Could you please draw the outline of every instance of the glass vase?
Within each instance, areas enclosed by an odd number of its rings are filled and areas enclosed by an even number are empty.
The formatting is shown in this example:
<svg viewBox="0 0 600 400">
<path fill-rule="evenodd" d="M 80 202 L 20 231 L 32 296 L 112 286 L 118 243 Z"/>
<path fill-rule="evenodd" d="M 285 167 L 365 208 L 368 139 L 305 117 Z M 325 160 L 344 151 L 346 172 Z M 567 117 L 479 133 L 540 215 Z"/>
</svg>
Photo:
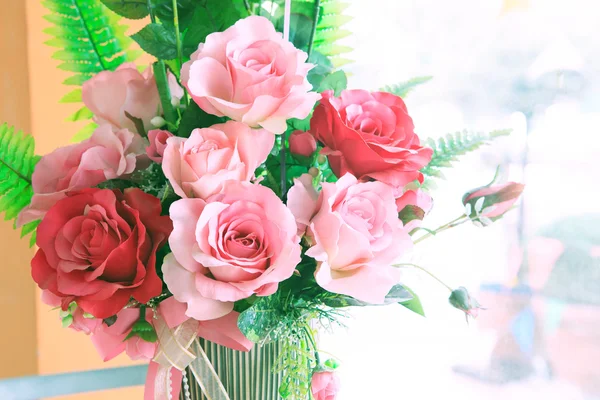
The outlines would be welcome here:
<svg viewBox="0 0 600 400">
<path fill-rule="evenodd" d="M 228 393 L 231 400 L 279 400 L 278 390 L 281 380 L 280 374 L 273 374 L 272 370 L 279 354 L 280 345 L 276 342 L 261 346 L 257 345 L 249 352 L 242 352 L 225 347 L 203 339 L 197 339 L 201 345 Z M 190 400 L 211 400 L 204 395 L 190 370 L 186 370 L 189 387 Z M 185 387 L 182 386 L 180 400 L 187 400 Z"/>
</svg>

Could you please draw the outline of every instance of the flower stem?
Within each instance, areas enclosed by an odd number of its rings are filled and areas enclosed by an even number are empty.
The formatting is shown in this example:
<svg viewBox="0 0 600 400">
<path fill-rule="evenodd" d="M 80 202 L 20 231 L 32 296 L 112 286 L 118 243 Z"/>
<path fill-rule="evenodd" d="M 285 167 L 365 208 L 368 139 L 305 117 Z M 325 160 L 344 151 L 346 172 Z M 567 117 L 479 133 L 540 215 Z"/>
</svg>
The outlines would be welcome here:
<svg viewBox="0 0 600 400">
<path fill-rule="evenodd" d="M 305 321 L 304 326 L 304 330 L 309 340 L 309 342 L 312 348 L 315 356 L 315 360 L 318 367 L 320 364 L 320 358 L 318 348 L 316 344 L 316 342 L 314 338 L 313 331 L 307 323 Z"/>
<path fill-rule="evenodd" d="M 154 15 L 153 8 L 152 0 L 147 0 L 147 5 L 150 17 L 152 23 L 156 23 L 156 19 Z"/>
<path fill-rule="evenodd" d="M 253 12 L 252 11 L 248 0 L 243 0 L 244 4 L 245 7 L 249 15 L 253 15 Z"/>
<path fill-rule="evenodd" d="M 163 60 L 159 60 L 153 64 L 153 68 L 154 74 L 165 119 L 169 123 L 175 125 L 177 124 L 177 114 L 171 102 L 171 95 L 168 83 L 166 68 L 166 66 Z"/>
<path fill-rule="evenodd" d="M 414 241 L 414 245 L 426 239 L 439 233 L 449 229 L 457 226 L 467 221 L 468 217 L 464 214 L 455 219 L 439 227 L 433 231 L 431 231 L 419 238 Z"/>
<path fill-rule="evenodd" d="M 280 180 L 281 196 L 282 200 L 285 199 L 287 188 L 287 178 L 286 173 L 287 175 L 286 162 L 286 133 L 284 132 L 281 136 L 280 159 Z"/>
<path fill-rule="evenodd" d="M 314 40 L 316 33 L 320 11 L 320 0 L 315 0 L 314 7 L 314 15 L 312 28 L 307 51 L 309 61 L 310 60 L 310 56 L 313 48 Z"/>
<path fill-rule="evenodd" d="M 399 264 L 394 264 L 393 266 L 398 268 L 405 267 L 412 267 L 420 270 L 424 272 L 437 281 L 445 287 L 452 293 L 453 289 L 430 271 L 416 264 L 410 263 L 401 263 Z"/>
<path fill-rule="evenodd" d="M 180 32 L 179 21 L 178 9 L 177 0 L 172 0 L 174 16 L 174 26 L 176 38 L 176 44 L 178 57 L 177 64 L 178 70 L 180 71 L 183 64 L 183 50 Z M 187 91 L 184 89 L 184 104 L 187 105 L 188 101 Z"/>
</svg>

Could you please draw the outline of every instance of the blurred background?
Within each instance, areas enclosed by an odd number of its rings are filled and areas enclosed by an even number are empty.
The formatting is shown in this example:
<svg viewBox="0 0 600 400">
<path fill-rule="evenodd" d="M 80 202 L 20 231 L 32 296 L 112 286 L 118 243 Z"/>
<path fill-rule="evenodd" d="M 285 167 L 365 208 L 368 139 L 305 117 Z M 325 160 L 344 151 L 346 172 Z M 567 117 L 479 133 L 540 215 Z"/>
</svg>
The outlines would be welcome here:
<svg viewBox="0 0 600 400">
<path fill-rule="evenodd" d="M 397 306 L 353 310 L 344 327 L 321 336 L 322 349 L 340 358 L 343 387 L 339 400 L 388 399 L 499 399 L 600 400 L 600 197 L 595 186 L 600 180 L 600 170 L 596 163 L 600 155 L 600 29 L 600 8 L 595 0 L 452 0 L 352 0 L 346 13 L 355 18 L 346 27 L 354 33 L 344 43 L 355 50 L 345 56 L 354 61 L 343 68 L 351 75 L 349 87 L 375 89 L 419 76 L 433 76 L 432 80 L 411 92 L 406 101 L 420 136 L 436 138 L 459 130 L 486 131 L 511 127 L 513 135 L 462 159 L 432 193 L 437 202 L 425 225 L 432 229 L 462 214 L 461 194 L 489 182 L 499 164 L 502 178 L 527 183 L 521 207 L 487 229 L 465 225 L 421 243 L 413 254 L 414 262 L 426 267 L 451 286 L 466 286 L 487 310 L 467 325 L 463 314 L 447 305 L 448 291 L 427 276 L 407 271 L 406 282 L 419 293 L 428 318 L 423 318 Z M 0 306 L 4 313 L 0 338 L 0 377 L 75 371 L 131 364 L 124 356 L 102 364 L 87 336 L 62 329 L 57 314 L 41 303 L 28 272 L 32 251 L 10 226 L 0 225 L 3 277 L 0 281 Z M 42 30 L 49 25 L 42 18 L 45 11 L 38 0 L 0 0 L 3 12 L 0 16 L 1 83 L 0 119 L 35 134 L 39 154 L 68 143 L 78 127 L 64 119 L 76 109 L 57 102 L 67 90 L 61 85 L 65 73 L 57 69 Z M 141 387 L 63 399 L 142 399 Z"/>
</svg>

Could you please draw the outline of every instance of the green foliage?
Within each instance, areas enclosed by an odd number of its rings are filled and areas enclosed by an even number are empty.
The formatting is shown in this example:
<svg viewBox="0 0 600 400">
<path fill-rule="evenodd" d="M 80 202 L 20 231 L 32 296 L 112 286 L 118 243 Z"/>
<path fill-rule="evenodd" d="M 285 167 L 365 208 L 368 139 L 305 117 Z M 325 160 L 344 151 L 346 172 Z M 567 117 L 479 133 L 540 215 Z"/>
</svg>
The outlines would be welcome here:
<svg viewBox="0 0 600 400">
<path fill-rule="evenodd" d="M 223 122 L 223 118 L 218 117 L 207 113 L 201 109 L 195 102 L 190 102 L 181 119 L 177 135 L 181 137 L 189 137 L 191 133 L 194 129 L 208 127 L 218 123 Z"/>
<path fill-rule="evenodd" d="M 0 126 L 0 213 L 5 212 L 5 220 L 15 219 L 21 210 L 29 204 L 33 195 L 31 179 L 35 166 L 39 160 L 38 156 L 34 155 L 34 150 L 35 146 L 33 137 L 28 135 L 24 135 L 22 131 L 15 133 L 14 128 L 4 124 Z M 36 221 L 23 226 L 21 236 L 22 237 L 34 231 L 39 223 Z M 32 235 L 31 244 L 35 243 L 35 235 Z"/>
<path fill-rule="evenodd" d="M 149 14 L 148 5 L 148 0 L 101 0 L 103 4 L 114 12 L 124 17 L 131 19 L 141 19 L 145 17 Z"/>
<path fill-rule="evenodd" d="M 321 92 L 328 90 L 333 90 L 336 97 L 340 95 L 342 91 L 346 89 L 347 85 L 347 77 L 343 70 L 338 70 L 326 76 L 321 82 L 318 91 Z"/>
<path fill-rule="evenodd" d="M 166 60 L 174 59 L 177 57 L 176 36 L 174 32 L 163 25 L 152 22 L 130 37 L 137 42 L 143 50 L 159 59 Z"/>
<path fill-rule="evenodd" d="M 430 76 L 419 76 L 398 84 L 392 85 L 388 85 L 381 89 L 381 91 L 388 92 L 396 95 L 400 97 L 404 97 L 408 95 L 411 91 L 417 87 L 430 81 L 434 77 Z"/>
<path fill-rule="evenodd" d="M 356 306 L 362 307 L 363 306 L 368 306 L 385 305 L 397 303 L 407 302 L 411 301 L 414 297 L 411 291 L 403 285 L 398 284 L 393 287 L 387 295 L 383 304 L 374 304 L 362 301 L 346 295 L 338 294 L 327 294 L 323 296 L 320 296 L 324 304 L 330 307 L 337 308 Z"/>
<path fill-rule="evenodd" d="M 274 366 L 273 373 L 282 375 L 282 381 L 279 389 L 279 393 L 282 398 L 286 400 L 305 400 L 309 398 L 310 394 L 310 386 L 312 374 L 314 369 L 317 365 L 315 354 L 316 349 L 311 348 L 312 339 L 308 336 L 313 334 L 307 328 L 297 327 L 293 332 L 281 340 L 281 350 Z"/>
<path fill-rule="evenodd" d="M 41 3 L 51 12 L 44 18 L 54 25 L 43 32 L 53 36 L 45 44 L 58 48 L 51 57 L 62 62 L 58 68 L 74 73 L 63 82 L 67 85 L 80 86 L 94 75 L 105 70 L 114 70 L 124 62 L 133 61 L 140 55 L 140 51 L 126 51 L 133 41 L 124 34 L 128 27 L 120 23 L 120 17 L 109 10 L 98 0 L 45 0 Z M 63 97 L 60 102 L 69 103 L 81 102 L 81 89 L 77 88 Z M 74 121 L 88 119 L 92 116 L 90 111 L 83 108 L 68 119 Z M 119 2 L 135 3 L 142 0 L 105 0 L 116 8 Z M 85 137 L 89 130 L 88 125 L 83 131 L 78 133 L 76 137 Z"/>
<path fill-rule="evenodd" d="M 342 27 L 353 18 L 343 14 L 349 3 L 338 0 L 320 0 L 318 17 L 314 37 L 310 61 L 315 62 L 313 55 L 314 50 L 330 58 L 334 66 L 338 68 L 351 62 L 342 56 L 353 49 L 338 42 L 352 33 Z M 290 40 L 300 49 L 307 50 L 315 18 L 315 0 L 292 0 L 290 27 Z M 266 16 L 272 20 L 278 30 L 283 31 L 283 16 L 285 0 L 273 0 L 278 6 L 270 15 L 266 8 L 260 8 L 262 0 L 248 0 L 254 14 Z"/>
<path fill-rule="evenodd" d="M 148 322 L 144 319 L 140 319 L 134 324 L 130 333 L 125 337 L 124 341 L 136 336 L 147 342 L 153 343 L 157 342 L 158 338 L 157 334 L 153 326 Z M 144 308 L 140 309 L 144 311 Z"/>
<path fill-rule="evenodd" d="M 242 2 L 239 0 L 201 0 L 197 2 L 196 9 L 191 13 L 191 17 L 188 25 L 181 25 L 184 30 L 183 47 L 184 56 L 187 57 L 196 50 L 199 44 L 205 41 L 207 35 L 213 32 L 223 31 L 234 24 L 243 17 L 235 6 L 233 2 Z"/>
<path fill-rule="evenodd" d="M 418 296 L 409 288 L 405 286 L 404 288 L 412 295 L 412 299 L 407 301 L 400 301 L 399 304 L 412 311 L 422 316 L 425 316 L 425 314 L 420 300 Z"/>
<path fill-rule="evenodd" d="M 428 177 L 443 178 L 443 173 L 439 170 L 452 166 L 453 162 L 457 161 L 459 156 L 464 155 L 479 148 L 484 145 L 488 144 L 496 138 L 509 135 L 512 130 L 496 130 L 487 134 L 483 133 L 472 133 L 465 131 L 449 134 L 445 137 L 440 138 L 436 141 L 429 139 L 424 143 L 434 150 L 431 162 L 420 171 Z"/>
</svg>

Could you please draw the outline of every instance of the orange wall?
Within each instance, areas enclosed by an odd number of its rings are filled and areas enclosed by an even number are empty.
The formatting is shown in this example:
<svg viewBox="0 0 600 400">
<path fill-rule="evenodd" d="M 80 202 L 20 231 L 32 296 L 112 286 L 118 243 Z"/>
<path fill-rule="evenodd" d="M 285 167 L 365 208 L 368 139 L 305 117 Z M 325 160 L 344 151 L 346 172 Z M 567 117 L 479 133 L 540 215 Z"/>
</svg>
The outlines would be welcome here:
<svg viewBox="0 0 600 400">
<path fill-rule="evenodd" d="M 0 264 L 0 307 L 2 321 L 0 325 L 0 377 L 16 376 L 37 373 L 36 349 L 35 286 L 30 277 L 29 260 L 33 254 L 33 250 L 29 249 L 26 241 L 19 240 L 19 233 L 12 228 L 12 224 L 2 221 L 0 225 L 0 253 L 2 257 Z M 0 63 L 0 124 L 6 122 L 29 132 L 30 125 L 28 79 L 26 46 L 25 5 L 22 1 L 0 0 L 0 54 L 4 57 Z"/>
<path fill-rule="evenodd" d="M 51 59 L 53 49 L 43 44 L 49 37 L 41 31 L 50 25 L 42 18 L 46 11 L 39 0 L 0 0 L 2 11 L 0 18 L 0 49 L 3 56 L 11 55 L 0 62 L 0 75 L 2 82 L 0 89 L 0 122 L 7 121 L 35 135 L 37 154 L 45 154 L 60 146 L 69 144 L 71 138 L 83 124 L 65 122 L 65 118 L 81 106 L 76 104 L 58 104 L 59 99 L 70 90 L 61 83 L 69 75 L 57 69 L 58 62 Z M 2 255 L 2 278 L 0 282 L 0 306 L 3 321 L 0 332 L 0 377 L 36 374 L 44 374 L 112 367 L 134 364 L 124 355 L 107 363 L 101 362 L 88 336 L 66 329 L 62 329 L 57 313 L 39 301 L 39 295 L 30 277 L 29 261 L 33 253 L 7 223 L 0 225 L 0 251 Z M 142 388 L 130 388 L 101 393 L 64 397 L 71 400 L 118 399 L 142 399 Z M 143 26 L 141 22 L 135 25 L 136 30 Z"/>
</svg>

